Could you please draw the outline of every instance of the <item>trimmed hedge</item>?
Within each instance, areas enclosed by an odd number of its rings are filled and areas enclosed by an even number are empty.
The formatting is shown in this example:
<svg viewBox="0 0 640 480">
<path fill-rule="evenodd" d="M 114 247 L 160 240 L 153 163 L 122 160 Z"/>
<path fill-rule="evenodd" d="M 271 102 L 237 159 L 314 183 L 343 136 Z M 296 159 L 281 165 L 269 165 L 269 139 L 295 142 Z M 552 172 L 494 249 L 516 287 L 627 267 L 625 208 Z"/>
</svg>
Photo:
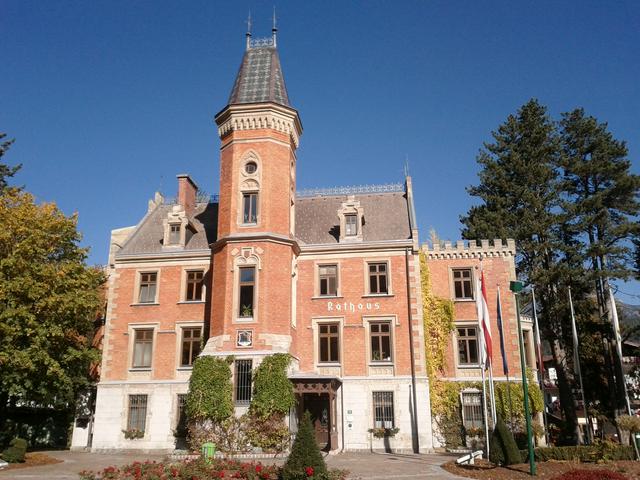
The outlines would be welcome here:
<svg viewBox="0 0 640 480">
<path fill-rule="evenodd" d="M 541 447 L 535 449 L 534 452 L 536 461 L 542 462 L 551 460 L 568 461 L 576 461 L 584 463 L 604 461 L 635 460 L 635 454 L 633 446 L 619 444 L 611 442 L 602 442 L 597 444 L 584 446 Z M 528 450 L 520 450 L 523 460 L 528 461 Z"/>
<path fill-rule="evenodd" d="M 495 464 L 509 466 L 507 465 L 518 464 L 522 462 L 521 455 L 511 432 L 504 422 L 501 416 L 498 417 L 497 423 L 490 440 L 490 461 Z"/>
</svg>

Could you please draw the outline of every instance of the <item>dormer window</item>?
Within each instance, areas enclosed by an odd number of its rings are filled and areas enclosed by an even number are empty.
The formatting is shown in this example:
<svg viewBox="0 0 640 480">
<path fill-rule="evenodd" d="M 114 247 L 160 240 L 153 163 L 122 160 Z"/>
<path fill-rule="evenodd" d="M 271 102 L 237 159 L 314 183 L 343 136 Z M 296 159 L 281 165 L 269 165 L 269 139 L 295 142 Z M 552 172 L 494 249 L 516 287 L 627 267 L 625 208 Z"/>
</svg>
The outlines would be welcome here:
<svg viewBox="0 0 640 480">
<path fill-rule="evenodd" d="M 171 226 L 170 224 L 169 240 L 169 244 L 172 245 L 176 245 L 180 244 L 180 240 L 181 226 L 180 224 L 172 224 Z"/>
<path fill-rule="evenodd" d="M 163 247 L 173 250 L 185 247 L 193 235 L 196 231 L 190 223 L 185 210 L 181 205 L 174 205 L 168 213 L 166 218 L 163 221 L 163 239 L 162 241 Z"/>
<path fill-rule="evenodd" d="M 363 242 L 364 210 L 360 203 L 360 201 L 356 199 L 354 195 L 350 195 L 345 202 L 343 202 L 337 212 L 339 220 L 339 230 L 340 234 L 339 241 L 347 243 L 358 242 Z"/>
<path fill-rule="evenodd" d="M 346 214 L 345 217 L 345 236 L 356 236 L 358 232 L 357 223 L 358 219 L 356 214 Z"/>
</svg>

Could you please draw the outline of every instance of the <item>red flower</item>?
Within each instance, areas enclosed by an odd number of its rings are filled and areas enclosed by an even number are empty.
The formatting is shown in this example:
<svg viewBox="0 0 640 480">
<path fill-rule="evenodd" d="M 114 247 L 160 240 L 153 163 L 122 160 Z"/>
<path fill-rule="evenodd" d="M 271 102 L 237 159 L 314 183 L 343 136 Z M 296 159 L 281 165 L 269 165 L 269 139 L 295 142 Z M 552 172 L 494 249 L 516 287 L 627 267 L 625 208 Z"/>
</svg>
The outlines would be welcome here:
<svg viewBox="0 0 640 480">
<path fill-rule="evenodd" d="M 255 467 L 255 471 L 258 473 L 260 473 L 262 470 L 262 466 L 261 464 L 257 464 Z"/>
<path fill-rule="evenodd" d="M 311 477 L 314 473 L 314 469 L 311 467 L 306 467 L 305 470 L 306 475 L 309 477 Z"/>
<path fill-rule="evenodd" d="M 220 471 L 219 474 L 219 478 L 224 478 L 225 474 L 224 476 L 224 471 Z"/>
</svg>

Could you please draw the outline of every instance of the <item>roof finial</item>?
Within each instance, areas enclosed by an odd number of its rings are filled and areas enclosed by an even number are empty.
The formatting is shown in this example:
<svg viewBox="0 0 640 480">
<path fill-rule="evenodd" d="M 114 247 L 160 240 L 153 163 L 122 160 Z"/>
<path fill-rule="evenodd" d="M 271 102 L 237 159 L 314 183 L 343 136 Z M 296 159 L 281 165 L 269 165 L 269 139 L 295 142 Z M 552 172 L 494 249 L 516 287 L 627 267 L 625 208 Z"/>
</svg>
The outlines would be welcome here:
<svg viewBox="0 0 640 480">
<path fill-rule="evenodd" d="M 276 9 L 274 4 L 273 9 L 273 21 L 272 32 L 273 46 L 276 47 L 277 45 L 276 37 L 277 37 L 276 15 Z"/>
<path fill-rule="evenodd" d="M 246 43 L 246 47 L 247 51 L 250 47 L 251 39 L 251 13 L 249 9 L 249 13 L 247 23 Z"/>
</svg>

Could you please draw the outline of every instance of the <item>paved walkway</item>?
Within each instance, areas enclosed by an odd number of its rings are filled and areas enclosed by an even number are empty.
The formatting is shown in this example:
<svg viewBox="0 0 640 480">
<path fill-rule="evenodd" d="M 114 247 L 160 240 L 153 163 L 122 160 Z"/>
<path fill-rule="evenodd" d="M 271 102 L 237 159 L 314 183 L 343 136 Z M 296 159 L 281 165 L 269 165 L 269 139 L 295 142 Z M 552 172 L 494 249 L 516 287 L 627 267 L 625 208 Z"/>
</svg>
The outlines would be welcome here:
<svg viewBox="0 0 640 480">
<path fill-rule="evenodd" d="M 411 455 L 393 454 L 357 453 L 345 453 L 328 456 L 326 460 L 329 467 L 334 468 L 346 469 L 350 471 L 350 478 L 362 480 L 381 480 L 385 479 L 404 480 L 413 480 L 452 479 L 461 478 L 448 473 L 439 466 L 453 458 L 435 454 Z M 165 455 L 138 454 L 128 453 L 108 454 L 62 451 L 46 452 L 50 456 L 60 459 L 63 463 L 12 470 L 0 470 L 0 480 L 14 479 L 19 480 L 35 479 L 58 480 L 78 480 L 77 472 L 84 470 L 100 470 L 111 465 L 118 466 L 136 461 L 153 460 L 160 461 L 164 459 Z"/>
</svg>

